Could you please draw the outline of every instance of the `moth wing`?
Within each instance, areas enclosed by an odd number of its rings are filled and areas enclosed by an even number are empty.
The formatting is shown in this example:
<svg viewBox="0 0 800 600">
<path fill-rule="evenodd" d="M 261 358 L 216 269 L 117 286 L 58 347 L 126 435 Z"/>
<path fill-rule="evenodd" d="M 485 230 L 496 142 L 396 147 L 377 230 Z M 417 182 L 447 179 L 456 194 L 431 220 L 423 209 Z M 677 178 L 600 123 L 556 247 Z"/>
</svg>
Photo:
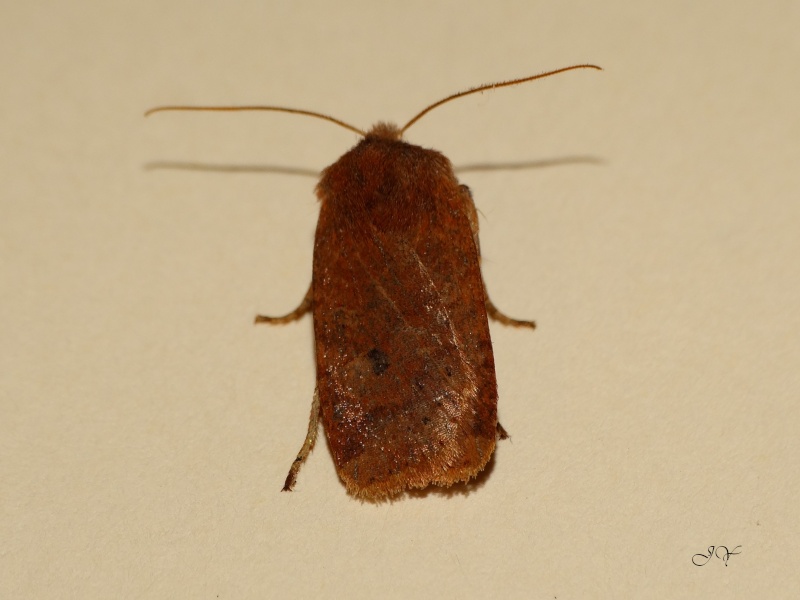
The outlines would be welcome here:
<svg viewBox="0 0 800 600">
<path fill-rule="evenodd" d="M 497 397 L 493 355 L 489 333 L 478 249 L 473 229 L 474 209 L 469 193 L 451 176 L 411 219 L 405 215 L 353 214 L 345 222 L 333 208 L 336 198 L 324 197 L 315 242 L 313 299 L 318 388 L 323 421 L 338 473 L 352 494 L 379 499 L 411 487 L 445 486 L 474 477 L 487 463 L 495 447 Z M 407 198 L 406 204 L 413 206 L 414 198 Z"/>
</svg>

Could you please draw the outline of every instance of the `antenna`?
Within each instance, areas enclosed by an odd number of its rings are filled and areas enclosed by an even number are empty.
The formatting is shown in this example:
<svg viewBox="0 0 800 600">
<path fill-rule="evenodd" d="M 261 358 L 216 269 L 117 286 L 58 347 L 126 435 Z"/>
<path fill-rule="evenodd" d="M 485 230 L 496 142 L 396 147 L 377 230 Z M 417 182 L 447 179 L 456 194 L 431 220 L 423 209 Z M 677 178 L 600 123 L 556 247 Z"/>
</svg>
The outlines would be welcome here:
<svg viewBox="0 0 800 600">
<path fill-rule="evenodd" d="M 442 105 L 455 99 L 476 93 L 488 90 L 511 86 L 543 78 L 572 70 L 589 68 L 599 70 L 603 70 L 599 66 L 588 64 L 580 64 L 567 67 L 527 77 L 511 80 L 483 85 L 453 94 L 426 107 L 403 126 L 400 131 L 401 135 L 416 122 L 429 112 Z"/>
<path fill-rule="evenodd" d="M 147 117 L 155 113 L 171 111 L 210 111 L 225 112 L 248 111 L 266 111 L 281 112 L 311 116 L 331 122 L 357 133 L 363 137 L 366 136 L 366 132 L 352 125 L 328 115 L 312 111 L 276 106 L 263 106 L 259 105 L 245 106 L 200 106 L 170 105 L 168 106 L 161 106 L 152 108 L 145 112 L 144 116 Z"/>
<path fill-rule="evenodd" d="M 225 112 L 248 111 L 265 111 L 280 112 L 310 116 L 331 122 L 365 137 L 367 133 L 359 128 L 328 115 L 313 111 L 276 106 L 249 105 L 245 106 L 203 106 L 169 105 L 154 107 L 145 112 L 146 117 L 158 112 L 177 111 L 210 111 Z M 414 124 L 433 109 L 453 100 L 472 94 L 489 90 L 516 85 L 577 69 L 588 69 L 603 70 L 599 66 L 588 64 L 579 64 L 527 77 L 483 85 L 453 94 L 428 106 L 406 123 L 399 131 L 399 137 Z"/>
</svg>

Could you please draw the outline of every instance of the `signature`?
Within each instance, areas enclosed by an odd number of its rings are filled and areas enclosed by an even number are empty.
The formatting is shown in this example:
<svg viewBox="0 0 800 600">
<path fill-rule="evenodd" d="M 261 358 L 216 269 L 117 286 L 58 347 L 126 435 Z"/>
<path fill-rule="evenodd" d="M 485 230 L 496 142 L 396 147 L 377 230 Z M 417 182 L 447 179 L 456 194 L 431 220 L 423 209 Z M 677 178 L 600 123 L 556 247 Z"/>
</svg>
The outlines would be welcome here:
<svg viewBox="0 0 800 600">
<path fill-rule="evenodd" d="M 706 553 L 699 553 L 692 556 L 692 561 L 695 566 L 701 567 L 707 564 L 711 559 L 715 557 L 723 561 L 724 564 L 727 568 L 730 557 L 737 555 L 741 553 L 741 545 L 739 545 L 730 550 L 725 546 L 709 546 Z"/>
</svg>

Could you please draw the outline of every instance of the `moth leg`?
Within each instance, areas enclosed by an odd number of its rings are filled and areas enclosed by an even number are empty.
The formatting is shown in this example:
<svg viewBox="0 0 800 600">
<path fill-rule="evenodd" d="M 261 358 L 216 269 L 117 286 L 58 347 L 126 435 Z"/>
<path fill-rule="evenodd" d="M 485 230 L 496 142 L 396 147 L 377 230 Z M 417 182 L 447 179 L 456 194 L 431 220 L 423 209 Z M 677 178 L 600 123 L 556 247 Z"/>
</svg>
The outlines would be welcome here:
<svg viewBox="0 0 800 600">
<path fill-rule="evenodd" d="M 536 324 L 534 321 L 522 320 L 514 319 L 501 312 L 491 301 L 487 295 L 486 300 L 486 308 L 488 316 L 497 321 L 505 325 L 508 325 L 516 327 L 527 327 L 535 330 Z"/>
<path fill-rule="evenodd" d="M 470 190 L 467 186 L 463 184 L 459 186 L 462 193 L 463 209 L 469 221 L 475 245 L 480 259 L 479 227 L 478 214 Z M 528 327 L 532 329 L 536 327 L 535 322 L 531 321 L 514 319 L 504 314 L 492 303 L 487 294 L 485 303 L 488 316 L 504 324 L 519 327 Z M 486 289 L 485 282 L 482 286 Z"/>
<path fill-rule="evenodd" d="M 309 421 L 307 434 L 303 444 L 297 456 L 291 466 L 283 487 L 281 491 L 291 491 L 296 482 L 298 471 L 307 458 L 314 446 L 317 437 L 320 414 L 320 404 L 318 390 L 315 389 Z"/>
<path fill-rule="evenodd" d="M 262 315 L 256 315 L 254 323 L 285 324 L 299 319 L 311 310 L 312 304 L 312 292 L 313 286 L 310 286 L 304 298 L 298 307 L 291 312 L 285 315 L 277 317 L 273 317 Z"/>
<path fill-rule="evenodd" d="M 497 428 L 498 439 L 502 440 L 509 439 L 509 434 L 499 422 L 497 424 L 496 430 Z"/>
</svg>

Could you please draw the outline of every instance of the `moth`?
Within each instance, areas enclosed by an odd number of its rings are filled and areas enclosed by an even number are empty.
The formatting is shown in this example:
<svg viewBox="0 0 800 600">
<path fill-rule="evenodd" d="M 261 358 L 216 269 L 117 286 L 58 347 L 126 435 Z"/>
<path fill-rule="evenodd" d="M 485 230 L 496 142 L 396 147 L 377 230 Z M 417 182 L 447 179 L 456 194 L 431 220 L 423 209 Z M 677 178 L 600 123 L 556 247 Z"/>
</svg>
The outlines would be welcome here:
<svg viewBox="0 0 800 600">
<path fill-rule="evenodd" d="M 479 86 L 447 97 L 429 106 L 401 127 L 382 122 L 365 131 L 322 113 L 276 106 L 156 107 L 145 114 L 171 110 L 259 110 L 295 113 L 324 119 L 357 132 L 363 139 L 324 171 L 315 191 L 321 206 L 315 237 L 312 284 L 299 307 L 283 317 L 256 316 L 256 323 L 286 324 L 313 312 L 317 381 L 306 438 L 289 471 L 283 490 L 293 489 L 299 469 L 312 450 L 322 421 L 338 474 L 352 496 L 379 501 L 414 488 L 445 487 L 474 478 L 489 462 L 498 439 L 508 436 L 497 420 L 497 385 L 488 316 L 506 325 L 535 328 L 534 322 L 513 319 L 500 312 L 489 299 L 481 272 L 477 213 L 469 189 L 458 182 L 450 162 L 442 153 L 405 142 L 402 135 L 430 110 L 457 98 L 491 89 L 519 84 L 570 70 L 601 67 L 582 64 L 519 79 Z"/>
</svg>

